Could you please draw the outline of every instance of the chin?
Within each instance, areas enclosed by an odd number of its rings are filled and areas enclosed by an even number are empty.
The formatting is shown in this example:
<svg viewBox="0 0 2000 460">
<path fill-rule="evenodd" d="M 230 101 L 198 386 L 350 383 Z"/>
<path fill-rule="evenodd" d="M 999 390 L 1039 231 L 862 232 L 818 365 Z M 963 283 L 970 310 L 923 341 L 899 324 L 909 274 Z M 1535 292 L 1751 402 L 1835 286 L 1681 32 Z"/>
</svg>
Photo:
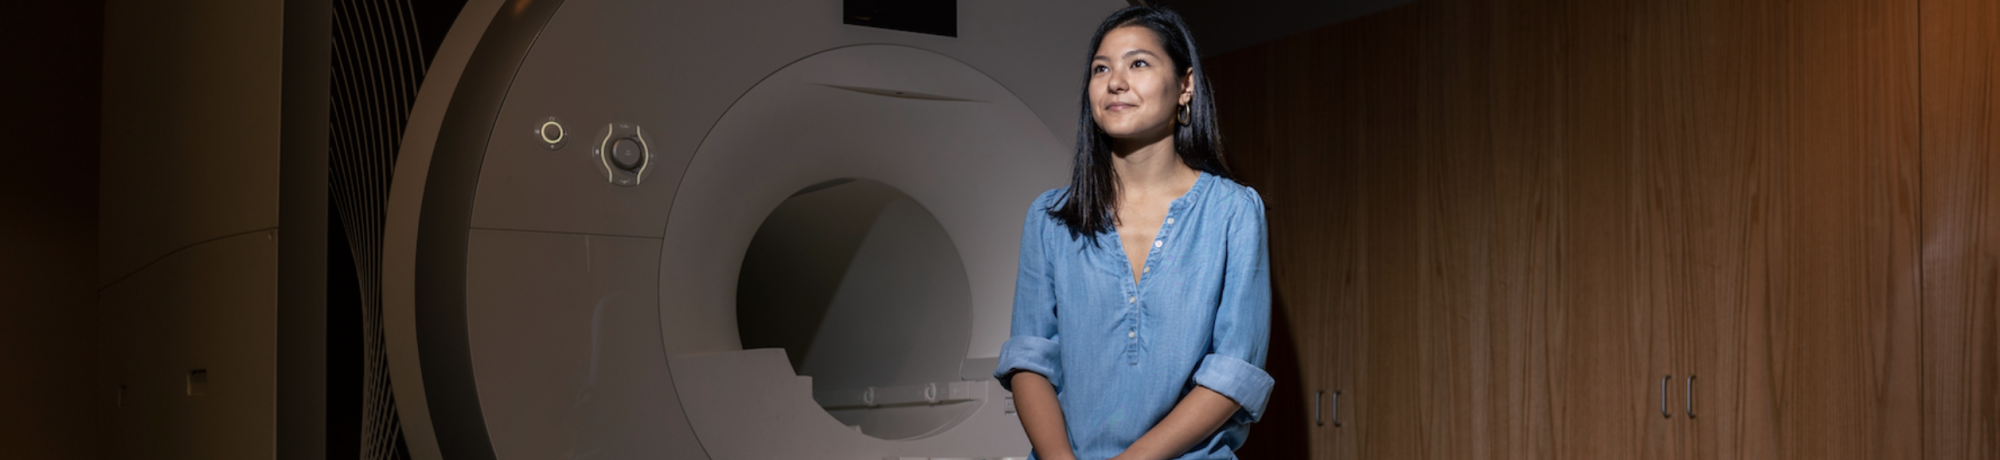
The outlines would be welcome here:
<svg viewBox="0 0 2000 460">
<path fill-rule="evenodd" d="M 1100 122 L 1098 125 L 1100 130 L 1104 132 L 1110 137 L 1120 139 L 1127 139 L 1143 137 L 1143 134 L 1159 127 L 1156 126 L 1148 127 L 1139 127 L 1135 126 L 1131 123 L 1104 123 Z"/>
<path fill-rule="evenodd" d="M 1128 129 L 1107 128 L 1101 129 L 1107 136 L 1116 139 L 1128 139 L 1136 136 L 1137 131 Z"/>
</svg>

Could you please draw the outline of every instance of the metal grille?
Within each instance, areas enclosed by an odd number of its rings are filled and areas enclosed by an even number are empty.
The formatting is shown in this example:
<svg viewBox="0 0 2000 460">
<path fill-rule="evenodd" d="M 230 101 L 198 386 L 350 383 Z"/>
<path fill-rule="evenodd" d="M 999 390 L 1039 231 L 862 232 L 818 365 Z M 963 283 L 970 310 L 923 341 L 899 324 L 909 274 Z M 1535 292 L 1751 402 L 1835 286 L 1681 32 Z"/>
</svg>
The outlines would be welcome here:
<svg viewBox="0 0 2000 460">
<path fill-rule="evenodd" d="M 359 448 L 361 460 L 397 460 L 409 458 L 391 385 L 381 316 L 381 262 L 385 207 L 397 156 L 407 122 L 429 64 L 452 20 L 463 6 L 464 0 L 335 0 L 334 7 L 329 195 L 352 255 L 360 292 L 361 326 L 359 331 L 329 331 L 340 334 L 359 334 L 361 370 Z"/>
</svg>

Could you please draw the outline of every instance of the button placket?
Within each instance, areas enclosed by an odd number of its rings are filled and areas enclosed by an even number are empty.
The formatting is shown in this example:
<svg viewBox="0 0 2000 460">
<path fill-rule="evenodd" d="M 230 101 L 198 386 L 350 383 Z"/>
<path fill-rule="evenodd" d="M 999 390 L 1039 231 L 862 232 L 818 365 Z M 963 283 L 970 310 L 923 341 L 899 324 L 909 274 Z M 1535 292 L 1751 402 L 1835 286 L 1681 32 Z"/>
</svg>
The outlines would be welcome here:
<svg viewBox="0 0 2000 460">
<path fill-rule="evenodd" d="M 1170 207 L 1169 213 L 1158 232 L 1154 244 L 1154 248 L 1163 248 L 1165 241 L 1171 237 L 1174 232 L 1172 226 L 1176 223 L 1177 219 L 1171 216 L 1177 215 L 1181 210 L 1179 205 Z M 1165 254 L 1160 254 L 1156 257 L 1153 255 L 1149 255 L 1148 259 L 1142 267 L 1142 273 L 1149 274 L 1152 266 L 1164 259 Z M 1156 254 L 1160 251 L 1151 251 Z"/>
<path fill-rule="evenodd" d="M 1137 367 L 1138 359 L 1142 352 L 1137 339 L 1137 330 L 1141 321 L 1145 316 L 1143 312 L 1145 306 L 1136 303 L 1136 296 L 1133 296 L 1134 302 L 1128 312 L 1126 327 L 1128 332 L 1127 353 L 1128 366 Z"/>
<path fill-rule="evenodd" d="M 1135 284 L 1132 292 L 1128 297 L 1128 307 L 1125 312 L 1121 327 L 1127 329 L 1127 343 L 1125 355 L 1127 360 L 1134 365 L 1140 352 L 1137 345 L 1136 332 L 1139 320 L 1143 316 L 1141 312 L 1143 306 L 1137 303 L 1137 288 Z"/>
</svg>

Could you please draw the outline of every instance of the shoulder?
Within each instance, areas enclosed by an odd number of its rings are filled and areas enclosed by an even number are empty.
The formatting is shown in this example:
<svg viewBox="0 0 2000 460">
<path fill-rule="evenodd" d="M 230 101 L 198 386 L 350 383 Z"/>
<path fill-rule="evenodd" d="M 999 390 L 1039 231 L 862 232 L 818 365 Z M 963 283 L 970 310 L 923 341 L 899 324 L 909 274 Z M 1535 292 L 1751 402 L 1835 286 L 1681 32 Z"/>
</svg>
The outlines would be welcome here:
<svg viewBox="0 0 2000 460">
<path fill-rule="evenodd" d="M 1265 204 L 1260 195 L 1252 188 L 1231 179 L 1215 176 L 1213 184 L 1207 194 L 1207 199 L 1222 209 L 1226 210 L 1232 215 L 1245 217 L 1252 216 L 1261 219 L 1265 211 Z"/>
<path fill-rule="evenodd" d="M 1069 187 L 1060 187 L 1043 192 L 1033 200 L 1027 210 L 1027 219 L 1032 222 L 1039 220 L 1054 220 L 1049 211 L 1058 207 L 1065 196 Z"/>
<path fill-rule="evenodd" d="M 1069 187 L 1068 186 L 1051 189 L 1041 193 L 1033 202 L 1033 210 L 1045 210 L 1053 206 L 1062 199 Z"/>
<path fill-rule="evenodd" d="M 1024 252 L 1029 245 L 1044 244 L 1054 240 L 1054 236 L 1060 229 L 1064 228 L 1062 224 L 1051 212 L 1064 198 L 1064 193 L 1067 187 L 1048 190 L 1037 196 L 1027 207 L 1024 218 L 1022 232 Z M 1032 243 L 1037 240 L 1043 243 Z"/>
<path fill-rule="evenodd" d="M 1035 228 L 1045 228 L 1052 225 L 1061 225 L 1049 212 L 1061 205 L 1068 187 L 1060 187 L 1043 192 L 1034 199 L 1027 207 L 1024 218 L 1026 227 Z"/>
</svg>

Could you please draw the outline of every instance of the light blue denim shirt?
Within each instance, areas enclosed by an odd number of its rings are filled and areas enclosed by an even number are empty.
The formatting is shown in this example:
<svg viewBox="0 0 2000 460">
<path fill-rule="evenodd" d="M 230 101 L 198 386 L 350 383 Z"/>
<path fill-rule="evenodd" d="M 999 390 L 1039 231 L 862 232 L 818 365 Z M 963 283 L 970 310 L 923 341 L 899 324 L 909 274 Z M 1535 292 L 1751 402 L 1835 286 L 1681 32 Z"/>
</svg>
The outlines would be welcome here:
<svg viewBox="0 0 2000 460">
<path fill-rule="evenodd" d="M 1271 301 L 1263 201 L 1251 188 L 1203 172 L 1188 193 L 1173 201 L 1144 264 L 1141 280 L 1135 285 L 1129 262 L 1116 231 L 1073 238 L 1065 226 L 1044 211 L 1063 194 L 1063 188 L 1043 193 L 1028 210 L 1023 232 L 1010 339 L 1004 344 L 994 376 L 1011 390 L 1011 374 L 1022 371 L 1041 373 L 1055 385 L 1071 444 L 1080 460 L 1104 459 L 1117 455 L 1157 424 L 1197 385 L 1214 390 L 1242 405 L 1222 428 L 1178 459 L 1231 459 L 1246 438 L 1249 424 L 1260 419 L 1275 382 L 1262 368 L 1267 355 Z"/>
</svg>

